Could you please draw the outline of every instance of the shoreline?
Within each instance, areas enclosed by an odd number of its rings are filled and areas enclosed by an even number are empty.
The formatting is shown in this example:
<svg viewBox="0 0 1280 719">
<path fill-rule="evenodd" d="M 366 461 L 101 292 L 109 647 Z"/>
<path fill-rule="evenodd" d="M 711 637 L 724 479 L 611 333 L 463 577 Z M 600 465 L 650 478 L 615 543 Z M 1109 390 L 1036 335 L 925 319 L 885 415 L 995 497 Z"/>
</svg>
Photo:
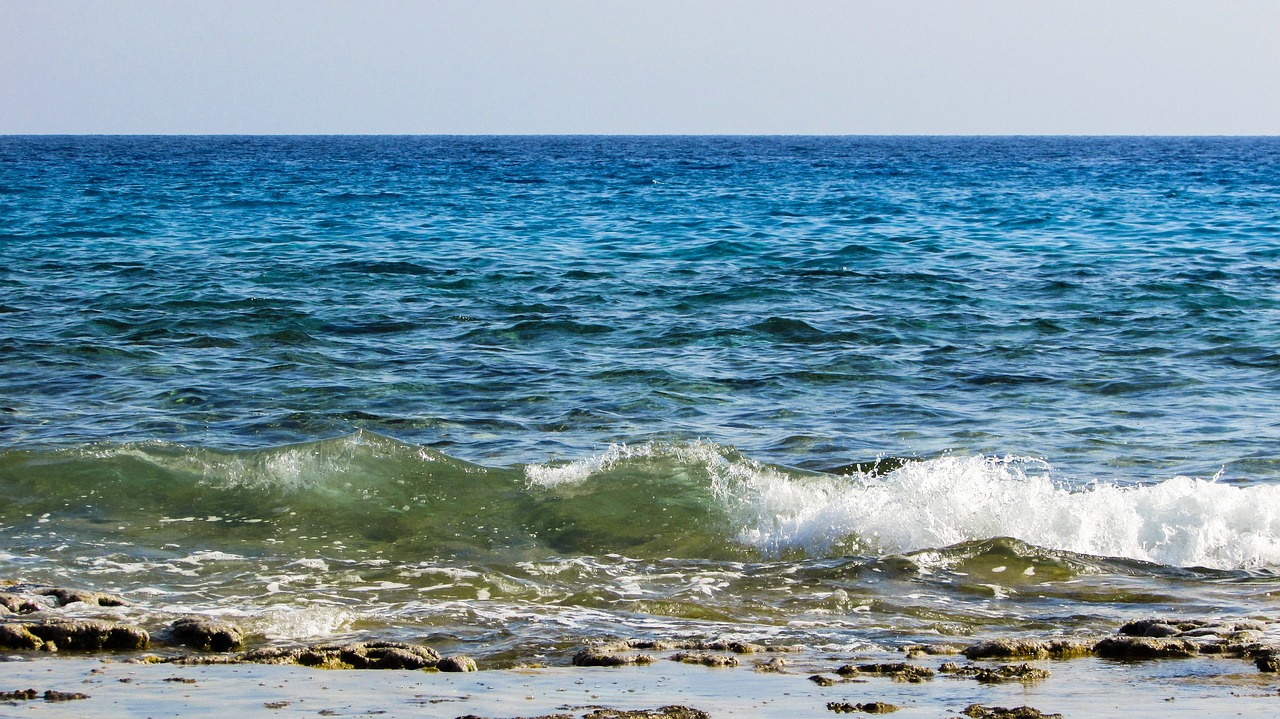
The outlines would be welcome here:
<svg viewBox="0 0 1280 719">
<path fill-rule="evenodd" d="M 1029 719 L 1077 716 L 1218 716 L 1227 701 L 1239 717 L 1273 717 L 1280 692 L 1280 624 L 1259 620 L 1164 617 L 1131 622 L 1089 638 L 1058 635 L 986 638 L 972 637 L 966 642 L 834 651 L 802 646 L 770 646 L 728 639 L 601 639 L 551 661 L 558 666 L 496 667 L 460 654 L 446 656 L 426 645 L 376 640 L 284 646 L 260 643 L 232 623 L 193 614 L 146 628 L 105 618 L 131 603 L 121 596 L 84 589 L 13 583 L 0 592 L 0 718 L 72 711 L 97 717 L 222 716 L 231 711 L 251 716 L 414 716 L 497 719 L 702 719 L 725 716 L 778 717 L 892 713 L 897 717 L 969 717 L 973 719 Z M 987 711 L 1000 708 L 1032 707 L 1017 714 Z"/>
<path fill-rule="evenodd" d="M 38 699 L 0 702 L 0 716 L 64 716 L 67 711 L 104 718 L 147 716 L 220 717 L 233 713 L 250 716 L 405 716 L 450 718 L 467 716 L 506 719 L 566 714 L 576 718 L 604 708 L 632 711 L 679 705 L 714 717 L 741 716 L 788 718 L 833 715 L 828 705 L 885 702 L 900 706 L 894 717 L 953 717 L 975 703 L 989 707 L 1033 707 L 1048 716 L 1105 717 L 1219 716 L 1228 710 L 1241 717 L 1274 717 L 1280 679 L 1221 656 L 1147 661 L 1121 661 L 1092 658 L 1031 661 L 1032 666 L 1050 671 L 1049 676 L 1032 681 L 986 683 L 941 675 L 928 681 L 908 682 L 885 676 L 863 676 L 822 687 L 806 670 L 761 673 L 748 667 L 715 668 L 665 661 L 646 666 L 510 669 L 461 674 L 402 670 L 328 671 L 306 667 L 256 664 L 212 665 L 149 664 L 98 657 L 7 656 L 0 664 L 2 692 L 30 688 L 88 695 L 67 703 Z M 889 655 L 864 655 L 848 660 L 886 660 Z"/>
</svg>

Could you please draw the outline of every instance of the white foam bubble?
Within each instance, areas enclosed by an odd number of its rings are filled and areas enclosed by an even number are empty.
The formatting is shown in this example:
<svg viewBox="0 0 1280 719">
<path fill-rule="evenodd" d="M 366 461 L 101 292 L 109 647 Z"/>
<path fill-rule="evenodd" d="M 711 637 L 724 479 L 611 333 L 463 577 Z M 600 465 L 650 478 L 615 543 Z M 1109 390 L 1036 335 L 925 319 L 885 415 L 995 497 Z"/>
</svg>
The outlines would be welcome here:
<svg viewBox="0 0 1280 719">
<path fill-rule="evenodd" d="M 946 457 L 908 464 L 884 477 L 859 476 L 844 478 L 786 476 L 777 472 L 738 472 L 734 510 L 742 527 L 739 540 L 771 553 L 800 548 L 820 555 L 852 535 L 861 550 L 876 553 L 899 553 L 997 537 L 1011 537 L 1042 547 L 1100 556 L 1123 557 L 1179 566 L 1250 568 L 1280 564 L 1280 486 L 1238 487 L 1216 481 L 1179 476 L 1153 485 L 1129 487 L 1097 483 L 1082 489 L 1069 489 L 1052 482 L 1042 462 L 1025 458 Z"/>
</svg>

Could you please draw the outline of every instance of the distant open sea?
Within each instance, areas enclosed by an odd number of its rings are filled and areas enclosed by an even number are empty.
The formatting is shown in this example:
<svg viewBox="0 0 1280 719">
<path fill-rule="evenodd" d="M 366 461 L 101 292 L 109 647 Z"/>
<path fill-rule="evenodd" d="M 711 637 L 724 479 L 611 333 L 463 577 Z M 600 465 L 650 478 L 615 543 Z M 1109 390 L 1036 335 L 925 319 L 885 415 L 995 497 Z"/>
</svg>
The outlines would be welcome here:
<svg viewBox="0 0 1280 719">
<path fill-rule="evenodd" d="M 148 626 L 191 611 L 233 618 L 261 639 L 285 643 L 344 637 L 405 638 L 471 654 L 488 665 L 560 661 L 594 637 L 730 637 L 835 650 L 977 636 L 1095 633 L 1149 615 L 1275 616 L 1280 583 L 1280 138 L 612 137 L 9 137 L 0 138 L 0 578 L 120 591 L 136 603 L 122 612 Z"/>
</svg>

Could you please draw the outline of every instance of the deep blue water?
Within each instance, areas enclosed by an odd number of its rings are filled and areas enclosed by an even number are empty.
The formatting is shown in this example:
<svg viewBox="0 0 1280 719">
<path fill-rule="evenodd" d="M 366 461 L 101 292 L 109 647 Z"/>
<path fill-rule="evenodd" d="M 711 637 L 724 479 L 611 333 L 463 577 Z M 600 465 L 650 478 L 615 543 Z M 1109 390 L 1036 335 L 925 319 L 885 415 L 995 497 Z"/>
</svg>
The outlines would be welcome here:
<svg viewBox="0 0 1280 719">
<path fill-rule="evenodd" d="M 266 641 L 302 641 L 362 633 L 450 643 L 493 662 L 566 661 L 576 643 L 601 636 L 728 635 L 840 648 L 1032 631 L 1093 636 L 1150 613 L 1274 617 L 1280 581 L 1280 138 L 332 137 L 2 137 L 0 153 L 0 578 L 122 591 L 135 602 L 131 616 L 155 629 L 177 612 L 233 614 Z"/>
<path fill-rule="evenodd" d="M 1042 456 L 1070 478 L 1149 482 L 1180 473 L 1274 480 L 1280 470 L 1280 140 L 1141 138 L 13 137 L 0 139 L 0 442 L 9 447 L 62 446 L 89 441 L 159 439 L 212 447 L 258 447 L 369 430 L 479 461 L 501 464 L 587 456 L 612 442 L 703 439 L 735 446 L 761 460 L 821 469 L 886 456 L 930 458 L 947 453 Z"/>
</svg>

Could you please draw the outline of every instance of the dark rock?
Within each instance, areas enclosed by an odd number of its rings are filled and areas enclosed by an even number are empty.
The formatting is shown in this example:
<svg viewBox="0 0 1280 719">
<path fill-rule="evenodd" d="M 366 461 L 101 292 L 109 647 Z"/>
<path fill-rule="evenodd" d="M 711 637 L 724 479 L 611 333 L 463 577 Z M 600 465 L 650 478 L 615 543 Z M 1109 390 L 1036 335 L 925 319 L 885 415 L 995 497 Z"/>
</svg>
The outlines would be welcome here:
<svg viewBox="0 0 1280 719">
<path fill-rule="evenodd" d="M 13 650 L 32 650 L 55 651 L 59 650 L 88 651 L 113 650 L 138 650 L 146 648 L 149 642 L 149 635 L 142 629 L 103 620 L 50 620 L 35 622 L 12 622 L 0 624 L 0 649 Z"/>
<path fill-rule="evenodd" d="M 582 719 L 711 719 L 710 715 L 706 712 L 686 706 L 676 705 L 669 705 L 652 710 L 621 710 L 609 708 L 598 708 L 582 716 Z"/>
<path fill-rule="evenodd" d="M 435 667 L 442 672 L 472 672 L 477 671 L 478 667 L 475 661 L 469 657 L 462 655 L 455 655 L 441 658 Z"/>
<path fill-rule="evenodd" d="M 649 710 L 622 710 L 605 707 L 597 707 L 588 713 L 582 715 L 582 719 L 710 719 L 710 715 L 700 710 L 685 706 L 671 705 Z M 522 718 L 523 719 L 576 719 L 573 715 L 565 713 L 553 714 Z M 457 717 L 457 719 L 486 719 L 477 715 L 470 714 Z"/>
<path fill-rule="evenodd" d="M 339 669 L 392 669 L 396 670 L 434 668 L 441 661 L 439 653 L 431 648 L 399 642 L 378 642 L 374 641 L 342 645 L 327 645 L 299 648 L 263 648 L 250 651 L 238 658 L 245 663 L 273 664 L 294 664 L 311 667 Z"/>
<path fill-rule="evenodd" d="M 169 628 L 169 637 L 172 642 L 206 651 L 224 652 L 237 650 L 243 647 L 244 635 L 243 631 L 235 625 L 203 617 L 187 617 L 174 621 Z"/>
<path fill-rule="evenodd" d="M 1269 655 L 1267 656 L 1260 656 L 1254 659 L 1255 665 L 1260 672 L 1269 673 L 1273 673 L 1280 672 L 1280 657 Z"/>
<path fill-rule="evenodd" d="M 974 719 L 1062 719 L 1062 714 L 1045 714 L 1038 710 L 1028 706 L 1012 708 L 996 707 L 988 707 L 978 704 L 971 704 L 962 711 L 963 714 Z"/>
<path fill-rule="evenodd" d="M 828 687 L 833 685 L 837 682 L 835 680 L 820 674 L 816 674 L 808 677 L 809 680 L 822 687 Z"/>
<path fill-rule="evenodd" d="M 1010 681 L 1033 681 L 1047 678 L 1051 673 L 1047 670 L 1033 667 L 1026 663 L 1015 665 L 1002 665 L 994 668 L 971 665 L 961 666 L 952 662 L 940 666 L 938 672 L 959 677 L 970 677 L 984 683 L 996 683 Z"/>
<path fill-rule="evenodd" d="M 1116 636 L 1101 640 L 1094 645 L 1094 653 L 1099 657 L 1115 659 L 1137 659 L 1182 658 L 1194 656 L 1200 653 L 1196 643 L 1185 639 L 1129 636 Z"/>
<path fill-rule="evenodd" d="M 698 664 L 709 667 L 733 667 L 738 666 L 739 662 L 737 658 L 730 656 L 708 653 L 680 652 L 670 656 L 671 660 L 685 663 Z"/>
<path fill-rule="evenodd" d="M 855 666 L 845 665 L 837 669 L 835 673 L 845 676 L 851 676 L 862 673 L 869 674 L 887 675 L 895 679 L 914 683 L 935 677 L 935 672 L 930 668 L 903 662 L 896 663 L 874 663 Z"/>
<path fill-rule="evenodd" d="M 902 708 L 898 706 L 885 702 L 876 702 L 853 704 L 845 702 L 830 702 L 826 705 L 828 710 L 837 713 L 847 713 L 860 712 L 872 714 L 880 714 L 896 712 Z"/>
<path fill-rule="evenodd" d="M 82 693 L 47 690 L 42 694 L 33 689 L 27 689 L 11 692 L 0 692 L 0 701 L 27 701 L 41 698 L 48 702 L 58 702 L 87 699 L 90 697 Z"/>
</svg>

